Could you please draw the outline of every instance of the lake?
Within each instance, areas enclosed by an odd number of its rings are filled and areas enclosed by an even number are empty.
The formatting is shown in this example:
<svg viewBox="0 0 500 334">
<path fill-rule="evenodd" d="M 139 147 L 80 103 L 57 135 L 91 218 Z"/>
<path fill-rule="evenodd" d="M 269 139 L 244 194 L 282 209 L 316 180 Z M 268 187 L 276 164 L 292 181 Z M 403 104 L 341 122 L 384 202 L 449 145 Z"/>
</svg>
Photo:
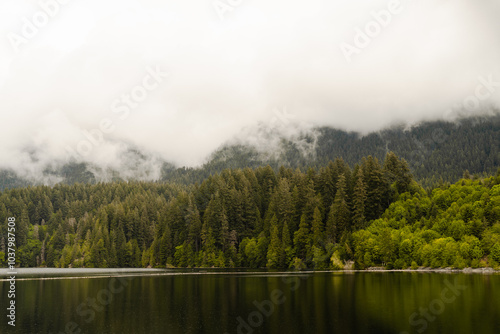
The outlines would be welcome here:
<svg viewBox="0 0 500 334">
<path fill-rule="evenodd" d="M 230 333 L 455 333 L 500 333 L 500 274 L 433 273 L 425 272 L 288 272 L 205 270 L 109 270 L 89 270 L 23 269 L 18 275 L 16 285 L 16 328 L 8 326 L 6 317 L 8 282 L 4 280 L 0 284 L 2 319 L 0 326 L 0 333 Z"/>
</svg>

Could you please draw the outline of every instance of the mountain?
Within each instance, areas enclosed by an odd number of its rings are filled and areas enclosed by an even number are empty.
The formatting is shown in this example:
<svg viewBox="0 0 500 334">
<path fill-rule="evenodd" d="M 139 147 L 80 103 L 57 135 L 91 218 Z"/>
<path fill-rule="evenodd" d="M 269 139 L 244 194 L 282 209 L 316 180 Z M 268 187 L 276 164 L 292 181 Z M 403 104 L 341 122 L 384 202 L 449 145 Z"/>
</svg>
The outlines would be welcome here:
<svg viewBox="0 0 500 334">
<path fill-rule="evenodd" d="M 252 168 L 269 165 L 276 170 L 281 166 L 306 170 L 311 167 L 319 168 L 340 157 L 351 166 L 360 163 L 362 158 L 370 155 L 382 161 L 388 151 L 392 151 L 407 161 L 417 181 L 427 187 L 443 182 L 453 183 L 462 177 L 465 171 L 473 175 L 493 175 L 500 165 L 500 114 L 487 116 L 463 118 L 453 122 L 439 121 L 424 122 L 410 127 L 401 125 L 364 135 L 354 132 L 349 132 L 328 127 L 313 128 L 308 131 L 286 136 L 270 136 L 269 129 L 257 129 L 258 134 L 265 139 L 256 144 L 237 141 L 225 145 L 213 153 L 205 164 L 200 168 L 183 168 L 165 167 L 162 172 L 162 180 L 172 180 L 182 183 L 200 182 L 211 174 L 220 172 L 226 168 Z M 263 142 L 273 144 L 263 146 Z"/>
<path fill-rule="evenodd" d="M 279 149 L 275 155 L 266 159 L 266 152 L 259 151 L 258 147 L 239 145 L 227 145 L 213 154 L 209 162 L 204 165 L 204 169 L 213 172 L 228 167 L 235 168 L 254 167 L 269 163 L 275 169 L 281 166 L 306 168 L 324 166 L 337 157 L 342 157 L 351 167 L 360 162 L 363 156 L 371 155 L 382 161 L 388 151 L 392 151 L 407 161 L 416 179 L 426 186 L 441 181 L 456 182 L 467 169 L 470 174 L 493 174 L 500 165 L 500 115 L 496 115 L 461 119 L 455 122 L 438 121 L 426 122 L 410 127 L 402 125 L 364 135 L 354 132 L 349 132 L 327 127 L 316 128 L 312 131 L 297 138 L 288 139 L 282 138 Z M 314 148 L 308 151 L 304 149 L 304 142 Z"/>
<path fill-rule="evenodd" d="M 407 161 L 417 181 L 427 187 L 443 182 L 454 182 L 460 178 L 466 170 L 473 175 L 492 175 L 500 165 L 500 114 L 496 113 L 492 115 L 463 118 L 453 121 L 429 121 L 411 126 L 403 125 L 394 126 L 380 131 L 364 134 L 327 127 L 315 127 L 305 130 L 288 133 L 264 126 L 253 129 L 248 137 L 259 138 L 258 142 L 249 140 L 245 137 L 228 142 L 213 153 L 202 166 L 194 168 L 180 167 L 156 157 L 152 157 L 131 148 L 127 156 L 128 164 L 120 171 L 109 169 L 104 170 L 98 166 L 82 163 L 72 162 L 58 168 L 46 169 L 43 173 L 42 181 L 19 176 L 13 170 L 0 170 L 0 189 L 61 182 L 65 184 L 106 182 L 116 180 L 156 180 L 190 184 L 202 181 L 211 174 L 218 173 L 227 168 L 253 168 L 269 165 L 276 170 L 281 166 L 306 170 L 311 167 L 318 168 L 339 157 L 351 166 L 360 163 L 362 157 L 370 155 L 380 160 L 384 158 L 387 152 L 392 151 Z"/>
</svg>

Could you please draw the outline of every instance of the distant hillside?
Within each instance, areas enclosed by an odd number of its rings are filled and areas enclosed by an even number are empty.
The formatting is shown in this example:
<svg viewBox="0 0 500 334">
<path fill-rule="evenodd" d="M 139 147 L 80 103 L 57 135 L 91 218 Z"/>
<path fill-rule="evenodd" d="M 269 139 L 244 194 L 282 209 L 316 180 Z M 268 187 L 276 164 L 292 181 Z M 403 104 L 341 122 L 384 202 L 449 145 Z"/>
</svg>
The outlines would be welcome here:
<svg viewBox="0 0 500 334">
<path fill-rule="evenodd" d="M 313 133 L 305 134 L 293 139 L 282 138 L 278 150 L 272 154 L 258 147 L 245 145 L 227 145 L 213 153 L 209 161 L 200 169 L 176 169 L 164 170 L 163 179 L 172 179 L 187 182 L 191 180 L 201 180 L 212 173 L 219 172 L 225 168 L 253 168 L 268 164 L 276 170 L 282 165 L 289 167 L 305 169 L 312 167 L 318 168 L 341 156 L 351 167 L 360 162 L 363 156 L 371 155 L 382 161 L 388 151 L 392 151 L 407 161 L 416 179 L 426 187 L 444 180 L 452 183 L 461 178 L 466 170 L 471 174 L 494 174 L 500 165 L 500 115 L 463 119 L 455 123 L 441 121 L 427 122 L 406 129 L 402 126 L 384 130 L 363 136 L 359 134 L 326 127 L 314 129 Z M 304 150 L 304 143 L 309 144 L 312 150 Z"/>
<path fill-rule="evenodd" d="M 318 168 L 340 156 L 351 166 L 359 163 L 362 157 L 371 155 L 382 161 L 388 150 L 407 160 L 416 180 L 424 186 L 429 186 L 443 181 L 453 183 L 461 177 L 466 170 L 471 174 L 493 174 L 500 165 L 500 115 L 491 116 L 465 118 L 453 123 L 443 121 L 425 122 L 410 128 L 403 126 L 394 127 L 363 136 L 358 133 L 345 131 L 327 127 L 315 128 L 306 133 L 298 134 L 292 138 L 280 136 L 277 132 L 272 139 L 275 144 L 272 148 L 253 145 L 241 141 L 236 144 L 226 144 L 212 154 L 206 163 L 198 168 L 179 168 L 167 162 L 160 162 L 161 171 L 151 174 L 153 179 L 189 184 L 202 181 L 211 174 L 217 173 L 227 168 L 253 168 L 268 165 L 277 170 L 281 165 L 306 170 L 310 167 Z M 134 175 L 139 175 L 138 171 L 130 171 L 125 178 L 115 171 L 103 171 L 96 167 L 80 163 L 71 163 L 57 170 L 46 170 L 46 175 L 65 184 L 82 183 L 95 183 L 100 181 L 125 180 L 134 179 Z M 25 186 L 38 183 L 18 177 L 14 171 L 0 171 L 0 189 Z M 147 159 L 141 153 L 136 152 L 131 155 L 135 159 Z M 148 179 L 148 173 L 143 173 L 135 178 Z M 267 133 L 273 134 L 272 129 L 268 129 Z"/>
</svg>

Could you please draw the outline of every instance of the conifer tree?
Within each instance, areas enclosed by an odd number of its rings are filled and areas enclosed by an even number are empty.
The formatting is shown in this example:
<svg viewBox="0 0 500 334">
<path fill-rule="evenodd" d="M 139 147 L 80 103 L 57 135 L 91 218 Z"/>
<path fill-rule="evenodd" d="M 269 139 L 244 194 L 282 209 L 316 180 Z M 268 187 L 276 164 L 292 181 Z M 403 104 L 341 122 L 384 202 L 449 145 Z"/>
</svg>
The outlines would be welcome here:
<svg viewBox="0 0 500 334">
<path fill-rule="evenodd" d="M 356 177 L 356 182 L 354 190 L 353 199 L 353 225 L 355 229 L 358 229 L 364 227 L 365 221 L 365 216 L 364 211 L 365 213 L 366 193 L 366 187 L 364 183 L 362 174 L 358 173 Z"/>
<path fill-rule="evenodd" d="M 274 207 L 274 211 L 277 217 L 280 227 L 285 223 L 290 224 L 293 218 L 293 210 L 292 195 L 290 191 L 289 183 L 287 179 L 281 179 L 278 184 L 277 188 L 273 196 Z"/>
<path fill-rule="evenodd" d="M 363 179 L 366 184 L 367 199 L 365 205 L 365 218 L 369 221 L 375 219 L 381 215 L 387 203 L 386 197 L 388 193 L 387 191 L 388 187 L 384 181 L 384 177 L 382 169 L 379 164 L 377 159 L 369 156 L 365 159 L 363 159 L 362 167 L 363 171 Z"/>
<path fill-rule="evenodd" d="M 321 214 L 317 206 L 314 210 L 314 211 L 311 229 L 312 235 L 312 242 L 313 246 L 318 247 L 322 247 L 323 245 L 323 224 Z"/>
<path fill-rule="evenodd" d="M 350 230 L 350 215 L 349 206 L 347 202 L 346 186 L 345 179 L 343 174 L 339 176 L 339 180 L 337 184 L 337 191 L 331 211 L 331 216 L 333 220 L 333 226 L 335 226 L 336 234 L 340 236 L 346 231 Z"/>
<path fill-rule="evenodd" d="M 270 229 L 271 234 L 270 238 L 270 242 L 267 254 L 267 262 L 266 266 L 269 268 L 276 268 L 280 265 L 281 247 L 281 241 L 279 237 L 278 220 L 275 214 L 271 220 Z"/>
<path fill-rule="evenodd" d="M 219 239 L 221 240 L 222 251 L 224 252 L 229 248 L 230 244 L 230 237 L 229 224 L 226 216 L 225 211 L 222 212 L 221 221 L 221 234 Z"/>
<path fill-rule="evenodd" d="M 21 215 L 21 216 L 17 224 L 17 233 L 16 237 L 17 247 L 21 247 L 27 243 L 28 234 L 29 230 L 29 220 L 28 213 L 26 209 L 23 209 Z"/>
<path fill-rule="evenodd" d="M 208 223 L 204 223 L 202 227 L 202 232 L 201 236 L 202 240 L 202 245 L 203 257 L 202 264 L 205 266 L 211 266 L 215 265 L 216 259 L 216 242 L 214 237 L 212 228 L 208 227 Z"/>
<path fill-rule="evenodd" d="M 333 210 L 335 209 L 335 205 L 333 203 L 330 207 L 325 229 L 325 235 L 327 243 L 335 243 L 338 241 L 337 236 L 337 228 L 336 223 L 337 223 L 335 215 L 338 214 Z"/>
<path fill-rule="evenodd" d="M 304 259 L 306 255 L 307 250 L 308 250 L 311 238 L 310 234 L 310 230 L 306 214 L 303 214 L 300 221 L 299 228 L 294 234 L 294 243 L 295 251 L 296 255 Z"/>
<path fill-rule="evenodd" d="M 200 235 L 202 226 L 199 212 L 194 201 L 193 195 L 189 197 L 187 212 L 185 218 L 186 223 L 188 227 L 188 239 L 189 243 L 193 245 L 196 252 L 198 252 L 200 247 Z"/>
<path fill-rule="evenodd" d="M 166 264 L 168 260 L 173 254 L 173 247 L 174 249 L 172 234 L 170 227 L 167 225 L 159 242 L 158 247 L 159 249 L 158 260 L 161 265 Z"/>
<path fill-rule="evenodd" d="M 280 267 L 285 268 L 286 268 L 288 264 L 293 258 L 293 250 L 292 245 L 289 228 L 288 227 L 288 223 L 285 221 L 283 225 L 281 244 L 281 250 Z"/>
</svg>

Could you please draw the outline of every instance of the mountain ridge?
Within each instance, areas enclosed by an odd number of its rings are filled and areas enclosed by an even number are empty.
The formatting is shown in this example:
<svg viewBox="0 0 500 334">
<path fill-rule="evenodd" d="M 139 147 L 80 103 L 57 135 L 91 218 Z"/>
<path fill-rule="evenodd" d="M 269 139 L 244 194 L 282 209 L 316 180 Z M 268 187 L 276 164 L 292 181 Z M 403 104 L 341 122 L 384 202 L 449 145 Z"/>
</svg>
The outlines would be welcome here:
<svg viewBox="0 0 500 334">
<path fill-rule="evenodd" d="M 33 185 L 62 183 L 66 184 L 140 180 L 165 181 L 190 184 L 202 181 L 211 174 L 218 173 L 227 168 L 252 168 L 269 165 L 276 170 L 281 166 L 305 169 L 310 168 L 319 168 L 340 156 L 350 167 L 360 162 L 362 157 L 371 155 L 382 161 L 387 152 L 392 151 L 406 160 L 418 181 L 425 186 L 430 186 L 439 182 L 453 182 L 459 179 L 466 170 L 472 174 L 492 175 L 500 165 L 500 113 L 486 116 L 462 117 L 454 121 L 424 121 L 414 125 L 398 124 L 382 130 L 365 134 L 323 126 L 295 132 L 290 135 L 279 131 L 273 132 L 272 128 L 257 129 L 252 137 L 262 136 L 258 142 L 245 141 L 245 138 L 237 138 L 224 144 L 207 158 L 205 163 L 198 167 L 179 167 L 158 157 L 149 156 L 132 147 L 127 153 L 129 163 L 123 171 L 107 169 L 87 163 L 71 161 L 58 168 L 45 168 L 43 181 L 17 175 L 15 171 L 7 169 L 0 169 L 0 189 L 5 189 Z"/>
</svg>

